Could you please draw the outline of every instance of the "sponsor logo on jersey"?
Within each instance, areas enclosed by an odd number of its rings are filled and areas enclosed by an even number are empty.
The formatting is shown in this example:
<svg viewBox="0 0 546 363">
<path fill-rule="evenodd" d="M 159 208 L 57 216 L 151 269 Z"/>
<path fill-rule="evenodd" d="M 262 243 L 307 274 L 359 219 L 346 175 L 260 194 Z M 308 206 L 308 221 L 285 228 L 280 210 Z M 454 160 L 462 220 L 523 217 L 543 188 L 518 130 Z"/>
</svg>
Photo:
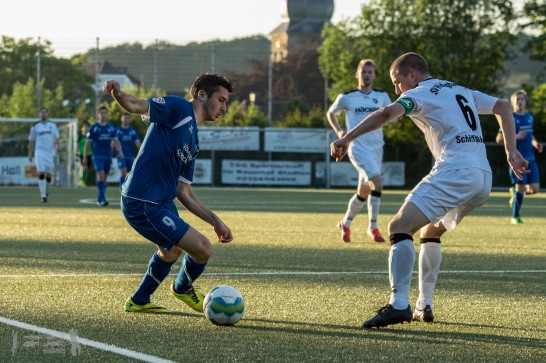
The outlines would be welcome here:
<svg viewBox="0 0 546 363">
<path fill-rule="evenodd" d="M 180 158 L 184 164 L 186 164 L 196 158 L 199 151 L 198 145 L 195 145 L 194 150 L 195 151 L 193 155 L 191 153 L 190 148 L 188 144 L 184 144 L 183 150 L 179 149 L 178 148 L 177 154 Z"/>
<path fill-rule="evenodd" d="M 156 103 L 163 104 L 165 103 L 165 99 L 163 97 L 160 97 L 156 98 L 151 99 Z"/>
<path fill-rule="evenodd" d="M 465 135 L 461 136 L 456 136 L 456 142 L 457 144 L 466 143 L 485 143 L 483 136 L 477 135 Z"/>
<path fill-rule="evenodd" d="M 356 112 L 354 113 L 370 113 L 375 111 L 379 109 L 380 108 L 374 107 L 356 107 L 354 111 Z"/>
<path fill-rule="evenodd" d="M 443 88 L 452 88 L 457 85 L 456 84 L 452 82 L 446 82 L 442 83 L 436 83 L 430 90 L 430 92 L 436 95 L 438 95 L 439 91 Z"/>
</svg>

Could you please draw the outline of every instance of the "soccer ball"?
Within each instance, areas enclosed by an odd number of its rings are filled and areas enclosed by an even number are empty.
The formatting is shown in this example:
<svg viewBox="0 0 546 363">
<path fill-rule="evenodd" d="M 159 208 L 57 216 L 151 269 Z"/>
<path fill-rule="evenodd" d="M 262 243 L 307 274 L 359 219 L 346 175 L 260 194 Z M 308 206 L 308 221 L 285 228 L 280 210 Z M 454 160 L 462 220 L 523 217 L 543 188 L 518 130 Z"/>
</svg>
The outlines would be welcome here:
<svg viewBox="0 0 546 363">
<path fill-rule="evenodd" d="M 243 317 L 245 306 L 244 300 L 240 292 L 233 287 L 224 285 L 214 287 L 205 297 L 204 302 L 204 313 L 207 319 L 216 325 L 234 325 Z"/>
</svg>

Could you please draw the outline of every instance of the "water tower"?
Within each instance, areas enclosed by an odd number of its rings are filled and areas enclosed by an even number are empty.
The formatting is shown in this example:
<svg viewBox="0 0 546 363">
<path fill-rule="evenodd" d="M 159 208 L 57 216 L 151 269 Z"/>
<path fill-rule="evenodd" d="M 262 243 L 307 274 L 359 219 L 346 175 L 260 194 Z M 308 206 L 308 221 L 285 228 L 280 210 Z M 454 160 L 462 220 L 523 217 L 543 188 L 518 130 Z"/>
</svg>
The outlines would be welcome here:
<svg viewBox="0 0 546 363">
<path fill-rule="evenodd" d="M 291 50 L 304 46 L 319 46 L 321 43 L 320 35 L 324 24 L 330 22 L 334 8 L 334 0 L 286 0 L 286 10 L 283 16 L 283 22 L 274 30 L 270 33 L 272 56 L 273 61 L 279 61 L 287 57 Z"/>
</svg>

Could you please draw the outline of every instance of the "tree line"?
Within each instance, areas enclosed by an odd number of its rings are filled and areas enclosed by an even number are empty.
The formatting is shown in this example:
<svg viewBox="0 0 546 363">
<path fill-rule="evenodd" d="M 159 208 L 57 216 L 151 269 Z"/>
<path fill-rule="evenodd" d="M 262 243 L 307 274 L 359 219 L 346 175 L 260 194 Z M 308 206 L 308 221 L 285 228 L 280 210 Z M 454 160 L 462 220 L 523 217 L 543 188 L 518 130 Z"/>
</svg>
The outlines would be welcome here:
<svg viewBox="0 0 546 363">
<path fill-rule="evenodd" d="M 339 93 L 356 88 L 354 73 L 360 58 L 370 58 L 376 60 L 378 77 L 375 83 L 376 88 L 387 90 L 393 100 L 395 96 L 387 74 L 391 61 L 404 52 L 411 51 L 423 54 L 428 60 L 433 76 L 451 80 L 466 86 L 501 96 L 504 79 L 509 70 L 504 67 L 513 55 L 510 49 L 518 34 L 524 31 L 531 32 L 530 40 L 521 51 L 538 60 L 546 59 L 546 6 L 544 0 L 530 0 L 525 2 L 522 11 L 516 12 L 510 0 L 372 0 L 362 6 L 360 14 L 336 24 L 326 24 L 322 34 L 322 45 L 304 44 L 283 61 L 272 65 L 276 77 L 271 89 L 268 84 L 269 65 L 262 59 L 248 59 L 247 67 L 243 70 L 225 72 L 236 84 L 237 91 L 233 96 L 227 114 L 216 124 L 239 126 L 320 127 L 328 127 L 324 114 L 326 106 Z M 55 57 L 49 41 L 39 43 L 31 38 L 18 40 L 3 35 L 0 48 L 0 117 L 36 117 L 38 103 L 49 108 L 51 117 L 68 117 L 91 123 L 95 121 L 95 77 L 84 70 L 84 66 L 92 57 L 92 51 L 67 59 Z M 530 94 L 530 106 L 535 118 L 535 127 L 538 139 L 546 139 L 546 82 L 541 77 L 521 86 Z M 418 138 L 417 130 L 406 121 L 385 129 L 387 142 L 413 145 Z M 267 100 L 270 88 L 277 111 L 272 122 L 265 102 L 250 102 L 248 93 L 256 93 L 259 100 Z M 142 83 L 134 92 L 143 97 L 161 94 L 161 90 Z M 123 111 L 106 99 L 101 100 L 110 109 L 109 119 L 117 123 Z M 496 133 L 495 120 L 484 118 L 486 139 L 492 139 Z M 37 80 L 37 54 L 40 54 L 40 79 Z M 135 123 L 141 134 L 145 131 L 145 124 Z"/>
</svg>

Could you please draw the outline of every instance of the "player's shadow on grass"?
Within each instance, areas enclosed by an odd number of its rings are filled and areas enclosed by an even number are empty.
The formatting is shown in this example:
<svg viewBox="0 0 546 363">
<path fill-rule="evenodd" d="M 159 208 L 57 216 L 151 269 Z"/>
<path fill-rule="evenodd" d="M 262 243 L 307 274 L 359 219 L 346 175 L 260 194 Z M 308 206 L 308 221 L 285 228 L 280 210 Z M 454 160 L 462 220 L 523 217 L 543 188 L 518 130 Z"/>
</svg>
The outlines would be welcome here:
<svg viewBox="0 0 546 363">
<path fill-rule="evenodd" d="M 394 325 L 389 328 L 373 329 L 367 329 L 364 331 L 375 334 L 380 335 L 384 338 L 392 339 L 395 335 L 395 339 L 413 341 L 417 340 L 423 344 L 467 344 L 468 342 L 481 343 L 492 343 L 513 346 L 524 346 L 532 348 L 539 348 L 544 347 L 544 340 L 537 338 L 518 336 L 513 336 L 513 331 L 534 331 L 529 329 L 518 329 L 488 325 L 446 322 L 437 322 L 430 324 L 413 322 L 411 326 L 418 326 L 418 330 L 412 328 L 406 330 L 402 325 Z M 507 330 L 507 335 L 467 332 L 460 332 L 440 331 L 436 328 L 430 328 L 437 325 L 447 325 L 486 329 L 503 329 Z M 403 333 L 404 337 L 399 336 Z M 538 332 L 542 331 L 537 329 Z"/>
<path fill-rule="evenodd" d="M 544 339 L 524 337 L 517 337 L 510 335 L 487 334 L 438 331 L 438 329 L 430 330 L 433 325 L 454 325 L 465 326 L 474 328 L 503 329 L 502 327 L 479 324 L 474 324 L 443 322 L 428 324 L 416 322 L 409 324 L 398 324 L 379 329 L 364 329 L 358 324 L 351 326 L 346 325 L 324 324 L 308 322 L 296 322 L 262 319 L 245 318 L 234 327 L 239 329 L 256 330 L 263 331 L 285 333 L 339 337 L 351 337 L 396 340 L 405 343 L 414 343 L 418 341 L 424 344 L 444 344 L 451 345 L 455 342 L 465 344 L 471 341 L 476 342 L 488 343 L 495 341 L 503 344 L 525 346 L 533 348 L 544 347 Z M 503 328 L 510 332 L 519 331 L 535 331 L 528 329 L 521 329 Z M 244 325 L 245 321 L 252 322 L 265 323 L 268 325 Z M 269 325 L 283 325 L 277 327 Z M 544 331 L 537 328 L 537 332 Z"/>
<path fill-rule="evenodd" d="M 518 328 L 508 327 L 493 325 L 477 324 L 457 322 L 451 322 L 439 321 L 438 324 L 449 325 L 466 327 L 481 328 L 487 328 L 501 330 L 517 331 L 528 332 L 533 332 L 535 331 L 539 333 L 546 333 L 546 329 L 542 329 Z"/>
</svg>

